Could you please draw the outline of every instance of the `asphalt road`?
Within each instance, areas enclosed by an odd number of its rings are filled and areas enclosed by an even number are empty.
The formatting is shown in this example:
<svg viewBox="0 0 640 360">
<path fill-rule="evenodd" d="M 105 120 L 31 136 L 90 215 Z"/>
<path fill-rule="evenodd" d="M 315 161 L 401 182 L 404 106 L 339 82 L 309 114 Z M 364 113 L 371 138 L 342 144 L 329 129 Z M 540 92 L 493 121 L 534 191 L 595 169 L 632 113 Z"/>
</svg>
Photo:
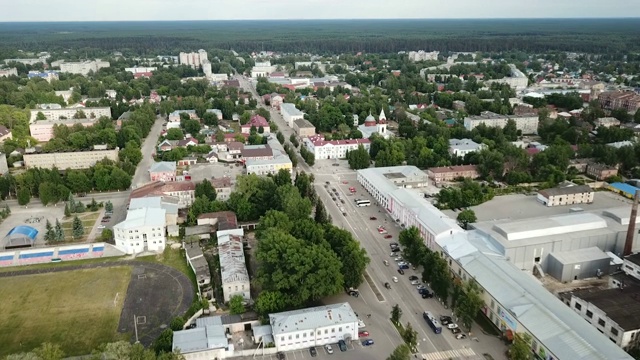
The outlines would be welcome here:
<svg viewBox="0 0 640 360">
<path fill-rule="evenodd" d="M 132 189 L 139 187 L 151 181 L 150 180 L 148 171 L 150 166 L 153 164 L 154 160 L 152 155 L 156 152 L 155 146 L 156 146 L 158 139 L 162 130 L 162 126 L 165 121 L 165 117 L 158 115 L 156 120 L 148 135 L 143 142 L 141 150 L 143 158 L 138 165 L 134 176 L 132 180 Z"/>
</svg>

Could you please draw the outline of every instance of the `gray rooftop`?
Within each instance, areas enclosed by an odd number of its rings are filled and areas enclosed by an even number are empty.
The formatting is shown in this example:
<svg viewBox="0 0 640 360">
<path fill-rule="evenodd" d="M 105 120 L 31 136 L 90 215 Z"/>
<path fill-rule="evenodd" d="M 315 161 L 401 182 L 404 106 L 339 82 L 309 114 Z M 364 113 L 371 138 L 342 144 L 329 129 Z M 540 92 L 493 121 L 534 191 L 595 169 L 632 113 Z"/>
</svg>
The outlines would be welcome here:
<svg viewBox="0 0 640 360">
<path fill-rule="evenodd" d="M 143 208 L 139 209 L 128 210 L 126 219 L 120 223 L 115 225 L 114 228 L 120 228 L 124 230 L 134 229 L 146 226 L 166 227 L 166 222 L 165 218 L 166 212 L 164 209 L 150 208 Z"/>
<path fill-rule="evenodd" d="M 160 208 L 165 210 L 167 214 L 178 214 L 178 206 L 177 199 L 170 197 L 151 196 L 153 197 L 131 198 L 129 205 L 129 210 L 141 208 Z"/>
<path fill-rule="evenodd" d="M 549 255 L 554 258 L 561 263 L 566 265 L 569 264 L 574 264 L 582 262 L 598 260 L 607 259 L 611 259 L 608 255 L 597 247 L 587 248 L 562 252 L 554 252 Z"/>
<path fill-rule="evenodd" d="M 209 325 L 202 327 L 198 327 L 191 329 L 173 332 L 173 350 L 180 350 L 180 352 L 184 354 L 201 351 L 209 349 L 225 348 L 228 347 L 228 341 L 226 337 L 224 325 Z"/>
<path fill-rule="evenodd" d="M 245 261 L 242 237 L 235 235 L 223 234 L 221 235 L 218 231 L 218 246 L 222 283 L 225 284 L 238 281 L 249 281 L 249 277 Z"/>
<path fill-rule="evenodd" d="M 352 324 L 353 327 L 357 326 L 358 319 L 348 302 L 329 305 L 284 312 L 269 315 L 271 325 L 274 335 L 278 335 L 295 331 L 310 330 L 341 324 Z"/>
<path fill-rule="evenodd" d="M 305 119 L 298 119 L 294 121 L 294 122 L 298 128 L 314 128 L 315 130 L 315 126 L 312 123 Z"/>
<path fill-rule="evenodd" d="M 425 227 L 429 228 L 434 235 L 436 236 L 455 233 L 462 231 L 456 221 L 443 214 L 443 213 L 423 197 L 408 189 L 400 188 L 390 193 L 390 196 L 403 205 L 406 209 L 411 209 Z"/>
<path fill-rule="evenodd" d="M 149 172 L 175 172 L 177 167 L 175 162 L 168 162 L 162 161 L 160 162 L 156 162 L 151 165 L 149 169 Z"/>
<path fill-rule="evenodd" d="M 590 193 L 595 191 L 589 186 L 587 185 L 578 185 L 574 186 L 558 187 L 546 189 L 539 191 L 540 194 L 547 197 L 552 196 L 565 195 L 585 193 Z"/>
</svg>

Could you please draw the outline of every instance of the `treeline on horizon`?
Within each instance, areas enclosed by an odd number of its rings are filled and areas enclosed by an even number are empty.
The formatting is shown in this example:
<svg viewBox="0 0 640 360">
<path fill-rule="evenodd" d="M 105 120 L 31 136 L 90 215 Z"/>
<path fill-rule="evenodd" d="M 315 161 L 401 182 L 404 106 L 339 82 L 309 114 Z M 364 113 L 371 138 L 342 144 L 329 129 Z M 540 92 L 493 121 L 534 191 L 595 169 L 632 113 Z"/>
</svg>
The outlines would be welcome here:
<svg viewBox="0 0 640 360">
<path fill-rule="evenodd" d="M 231 49 L 240 52 L 266 50 L 284 52 L 310 52 L 328 54 L 361 51 L 379 53 L 418 50 L 499 52 L 504 51 L 521 51 L 539 53 L 551 51 L 569 51 L 595 53 L 640 52 L 640 19 L 518 19 L 514 20 L 350 20 L 276 21 L 204 21 L 182 22 L 107 22 L 49 23 L 0 23 L 0 57 L 13 57 L 17 50 L 32 51 L 75 49 L 97 49 L 113 51 L 127 49 L 139 55 L 154 55 L 201 48 Z"/>
</svg>

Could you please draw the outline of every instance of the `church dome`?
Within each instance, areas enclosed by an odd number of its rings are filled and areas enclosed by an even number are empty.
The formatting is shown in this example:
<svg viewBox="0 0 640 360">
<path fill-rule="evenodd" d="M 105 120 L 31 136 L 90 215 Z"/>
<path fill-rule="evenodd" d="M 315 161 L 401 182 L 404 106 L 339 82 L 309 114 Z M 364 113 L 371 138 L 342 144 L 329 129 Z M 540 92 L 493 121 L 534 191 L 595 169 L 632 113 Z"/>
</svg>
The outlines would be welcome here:
<svg viewBox="0 0 640 360">
<path fill-rule="evenodd" d="M 365 126 L 374 126 L 376 125 L 376 121 L 374 117 L 370 114 L 366 117 L 365 122 Z"/>
</svg>

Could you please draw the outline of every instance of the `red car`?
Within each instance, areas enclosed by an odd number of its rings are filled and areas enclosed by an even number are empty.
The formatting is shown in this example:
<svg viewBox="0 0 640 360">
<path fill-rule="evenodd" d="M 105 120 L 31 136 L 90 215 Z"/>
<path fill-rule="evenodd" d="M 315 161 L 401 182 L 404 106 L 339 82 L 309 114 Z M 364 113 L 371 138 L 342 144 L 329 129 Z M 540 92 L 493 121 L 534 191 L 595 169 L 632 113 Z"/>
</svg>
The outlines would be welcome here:
<svg viewBox="0 0 640 360">
<path fill-rule="evenodd" d="M 359 337 L 367 337 L 369 336 L 369 332 L 367 331 L 360 331 L 358 334 Z"/>
<path fill-rule="evenodd" d="M 391 239 L 392 237 L 392 235 L 385 235 L 384 238 L 387 239 Z"/>
</svg>

